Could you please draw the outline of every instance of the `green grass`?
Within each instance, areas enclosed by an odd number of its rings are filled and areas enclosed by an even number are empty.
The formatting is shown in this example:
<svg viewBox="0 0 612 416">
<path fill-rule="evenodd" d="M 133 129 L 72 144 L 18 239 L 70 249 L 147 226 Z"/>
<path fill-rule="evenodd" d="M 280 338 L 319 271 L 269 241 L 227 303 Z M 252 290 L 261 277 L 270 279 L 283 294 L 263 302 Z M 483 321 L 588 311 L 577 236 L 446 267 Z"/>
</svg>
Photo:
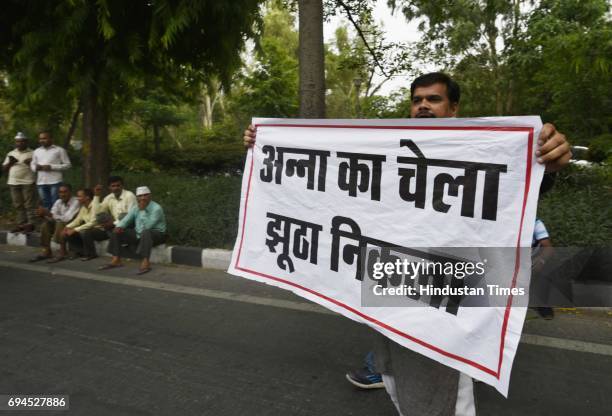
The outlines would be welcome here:
<svg viewBox="0 0 612 416">
<path fill-rule="evenodd" d="M 115 172 L 125 177 L 127 187 L 132 190 L 141 185 L 148 185 L 153 193 L 153 199 L 161 204 L 167 216 L 170 244 L 202 247 L 231 248 L 236 238 L 240 197 L 241 178 L 220 176 L 199 177 L 184 175 L 177 175 Z M 567 168 L 558 177 L 554 188 L 542 197 L 537 213 L 547 226 L 554 244 L 558 246 L 597 246 L 610 245 L 612 241 L 612 168 L 608 166 L 589 169 Z M 6 215 L 10 210 L 10 194 L 3 180 L 0 189 L 0 214 Z M 80 173 L 76 168 L 66 174 L 66 180 L 76 187 L 81 186 Z"/>
</svg>

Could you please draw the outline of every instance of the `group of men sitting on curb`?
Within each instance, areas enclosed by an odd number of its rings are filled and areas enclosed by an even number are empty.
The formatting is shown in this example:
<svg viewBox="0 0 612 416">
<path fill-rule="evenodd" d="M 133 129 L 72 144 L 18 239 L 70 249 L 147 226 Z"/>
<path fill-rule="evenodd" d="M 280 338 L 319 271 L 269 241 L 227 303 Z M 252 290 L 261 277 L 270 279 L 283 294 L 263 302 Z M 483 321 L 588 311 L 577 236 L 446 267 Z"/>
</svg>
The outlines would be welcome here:
<svg viewBox="0 0 612 416">
<path fill-rule="evenodd" d="M 49 210 L 42 205 L 35 211 L 40 223 L 40 239 L 42 252 L 29 261 L 34 262 L 45 260 L 49 263 L 57 263 L 63 260 L 80 258 L 83 262 L 97 258 L 95 241 L 109 240 L 108 251 L 112 256 L 110 263 L 100 267 L 100 271 L 122 266 L 121 257 L 121 247 L 126 246 L 134 248 L 137 255 L 142 258 L 138 274 L 144 274 L 151 271 L 150 257 L 153 247 L 166 241 L 166 219 L 162 207 L 151 199 L 151 192 L 147 186 L 138 187 L 135 194 L 123 188 L 123 178 L 113 175 L 108 182 L 110 193 L 101 201 L 102 185 L 97 185 L 94 190 L 87 188 L 79 189 L 75 197 L 72 193 L 72 186 L 67 183 L 61 183 L 58 188 L 58 198 Z M 55 257 L 51 248 L 51 240 L 59 244 L 59 252 Z"/>
<path fill-rule="evenodd" d="M 121 247 L 126 246 L 134 248 L 137 255 L 142 258 L 138 275 L 151 271 L 150 258 L 153 247 L 166 242 L 166 222 L 163 210 L 159 204 L 151 200 L 151 192 L 147 186 L 138 187 L 135 194 L 123 188 L 123 178 L 114 175 L 108 182 L 110 193 L 101 201 L 102 186 L 98 184 L 93 191 L 88 188 L 79 189 L 75 197 L 69 184 L 62 183 L 59 188 L 59 198 L 50 210 L 40 207 L 37 211 L 38 216 L 42 219 L 41 232 L 42 253 L 30 260 L 33 262 L 45 260 L 49 263 L 56 263 L 66 259 L 79 257 L 84 262 L 98 257 L 95 242 L 109 240 L 108 251 L 112 256 L 111 262 L 99 268 L 103 270 L 121 267 Z M 54 258 L 51 247 L 52 240 L 59 244 L 59 252 Z M 69 252 L 76 253 L 70 257 Z"/>
</svg>

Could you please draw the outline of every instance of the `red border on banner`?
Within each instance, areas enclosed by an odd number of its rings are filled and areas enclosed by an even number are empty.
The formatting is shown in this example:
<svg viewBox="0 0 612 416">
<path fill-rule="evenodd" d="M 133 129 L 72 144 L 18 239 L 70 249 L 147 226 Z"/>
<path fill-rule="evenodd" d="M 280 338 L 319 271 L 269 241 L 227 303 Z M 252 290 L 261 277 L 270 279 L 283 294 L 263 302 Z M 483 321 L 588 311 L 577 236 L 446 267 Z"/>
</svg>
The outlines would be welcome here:
<svg viewBox="0 0 612 416">
<path fill-rule="evenodd" d="M 234 268 L 241 271 L 289 285 L 316 296 L 345 309 L 358 316 L 378 326 L 440 354 L 469 365 L 498 379 L 500 378 L 507 327 L 513 298 L 512 294 L 508 296 L 501 333 L 499 360 L 497 371 L 480 364 L 442 349 L 390 326 L 356 309 L 323 294 L 293 282 L 277 277 L 252 270 L 239 266 L 240 257 L 243 243 L 254 162 L 253 153 L 251 149 L 251 161 L 244 208 L 244 213 L 239 247 Z M 526 160 L 526 178 L 516 250 L 515 266 L 513 275 L 511 288 L 515 288 L 520 264 L 520 243 L 525 212 L 531 178 L 531 169 L 534 127 L 508 126 L 409 126 L 344 125 L 278 124 L 259 124 L 255 126 L 278 127 L 290 127 L 313 128 L 372 129 L 419 130 L 472 130 L 505 131 L 519 131 L 528 132 L 528 142 Z"/>
</svg>

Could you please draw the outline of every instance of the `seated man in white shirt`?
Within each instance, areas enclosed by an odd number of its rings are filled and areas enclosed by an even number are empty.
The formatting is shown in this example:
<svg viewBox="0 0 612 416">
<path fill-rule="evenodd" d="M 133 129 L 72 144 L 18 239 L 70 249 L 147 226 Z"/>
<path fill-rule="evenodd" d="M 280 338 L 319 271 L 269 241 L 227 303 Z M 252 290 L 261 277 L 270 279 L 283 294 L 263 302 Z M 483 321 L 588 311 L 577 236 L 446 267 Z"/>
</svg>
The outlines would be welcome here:
<svg viewBox="0 0 612 416">
<path fill-rule="evenodd" d="M 106 231 L 112 230 L 121 219 L 126 216 L 130 209 L 137 205 L 137 198 L 131 191 L 124 189 L 124 185 L 123 178 L 119 176 L 111 176 L 108 181 L 108 188 L 110 192 L 101 202 L 102 185 L 97 185 L 94 189 L 94 198 L 92 203 L 98 216 L 105 213 L 110 215 L 110 221 L 101 224 Z"/>
<path fill-rule="evenodd" d="M 29 261 L 33 262 L 48 259 L 48 263 L 55 263 L 64 260 L 67 254 L 65 237 L 63 233 L 65 226 L 73 220 L 77 214 L 80 208 L 78 199 L 72 195 L 72 188 L 70 184 L 64 183 L 59 186 L 59 198 L 50 210 L 40 206 L 37 211 L 38 216 L 42 219 L 41 232 L 41 243 L 42 253 L 36 256 Z M 54 258 L 51 247 L 51 239 L 59 244 L 60 248 L 58 256 Z"/>
<path fill-rule="evenodd" d="M 67 153 L 62 147 L 54 145 L 51 135 L 49 131 L 41 131 L 39 134 L 39 142 L 41 146 L 34 151 L 30 166 L 33 172 L 37 172 L 37 178 L 36 182 L 40 199 L 44 208 L 50 209 L 58 198 L 58 194 L 59 186 L 63 179 L 63 171 L 68 169 L 72 166 Z"/>
</svg>

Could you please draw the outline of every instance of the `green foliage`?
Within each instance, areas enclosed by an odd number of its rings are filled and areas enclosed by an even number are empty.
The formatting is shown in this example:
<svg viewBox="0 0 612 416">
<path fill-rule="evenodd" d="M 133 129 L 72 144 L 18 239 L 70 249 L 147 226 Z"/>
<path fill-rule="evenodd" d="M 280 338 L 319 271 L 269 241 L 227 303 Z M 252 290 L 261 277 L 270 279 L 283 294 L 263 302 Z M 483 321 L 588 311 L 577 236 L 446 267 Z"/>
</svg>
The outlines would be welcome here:
<svg viewBox="0 0 612 416">
<path fill-rule="evenodd" d="M 589 139 L 600 134 L 610 132 L 612 124 L 612 99 L 609 93 L 612 89 L 612 77 L 610 77 L 610 60 L 612 56 L 612 23 L 607 15 L 607 3 L 601 0 L 577 1 L 566 1 L 550 0 L 543 3 L 529 15 L 525 36 L 517 40 L 517 64 L 519 73 L 523 74 L 525 86 L 522 112 L 542 114 L 546 121 L 554 121 L 558 128 L 563 131 L 577 144 L 588 144 Z"/>
<path fill-rule="evenodd" d="M 609 3 L 605 0 L 541 0 L 526 8 L 528 1 L 448 0 L 432 2 L 424 0 L 390 0 L 389 3 L 400 9 L 408 19 L 422 18 L 421 30 L 425 36 L 418 46 L 417 57 L 444 69 L 452 74 L 462 87 L 461 116 L 540 114 L 545 122 L 552 122 L 576 144 L 587 144 L 592 137 L 612 131 L 612 108 L 610 66 L 612 54 L 612 25 L 609 13 Z"/>
<path fill-rule="evenodd" d="M 200 128 L 181 128 L 172 133 L 165 131 L 160 153 L 155 153 L 149 139 L 144 134 L 144 130 L 132 123 L 127 123 L 111 132 L 111 150 L 113 169 L 131 172 L 152 173 L 162 172 L 167 173 L 202 175 L 218 172 L 234 172 L 243 167 L 245 153 L 239 134 L 228 134 L 222 125 L 212 129 L 204 131 Z"/>
<path fill-rule="evenodd" d="M 606 133 L 595 138 L 589 142 L 589 150 L 587 156 L 589 161 L 598 162 L 602 162 L 606 161 L 608 164 L 612 164 L 612 133 Z"/>
<path fill-rule="evenodd" d="M 362 30 L 368 34 L 367 39 L 369 45 L 375 45 L 377 56 L 385 65 L 386 76 L 382 75 L 382 80 L 375 81 L 375 77 L 380 71 L 362 39 L 358 36 L 350 37 L 348 28 L 340 26 L 336 31 L 333 43 L 329 45 L 326 51 L 326 84 L 329 92 L 326 97 L 327 115 L 331 118 L 372 118 L 407 117 L 409 112 L 404 105 L 401 112 L 396 112 L 396 105 L 404 98 L 405 90 L 396 91 L 389 96 L 381 96 L 377 94 L 381 87 L 396 73 L 409 70 L 410 66 L 407 62 L 402 65 L 395 64 L 384 54 L 390 51 L 384 44 L 384 39 L 378 27 L 370 22 Z M 405 55 L 400 55 L 402 60 Z"/>
<path fill-rule="evenodd" d="M 240 55 L 246 39 L 255 37 L 259 26 L 260 0 L 239 0 L 228 2 L 212 0 L 155 0 L 112 1 L 80 0 L 9 0 L 3 3 L 3 11 L 0 15 L 0 40 L 3 46 L 0 56 L 0 69 L 7 73 L 8 97 L 24 114 L 44 115 L 59 126 L 79 100 L 83 105 L 84 123 L 91 120 L 86 132 L 84 150 L 88 180 L 108 173 L 107 135 L 108 115 L 113 115 L 114 105 L 124 106 L 133 100 L 143 86 L 148 87 L 153 78 L 156 82 L 155 87 L 170 93 L 179 81 L 185 90 L 194 88 L 210 77 L 216 76 L 226 85 L 241 63 Z M 179 122 L 158 98 L 156 104 L 150 99 L 134 108 L 144 123 L 153 126 L 157 145 L 159 140 L 158 128 Z"/>
<path fill-rule="evenodd" d="M 112 130 L 110 139 L 112 170 L 122 170 L 132 172 L 159 172 L 159 169 L 155 163 L 150 161 L 150 158 L 153 153 L 144 134 L 143 130 L 132 123 L 128 123 Z"/>
<path fill-rule="evenodd" d="M 258 47 L 255 52 L 256 60 L 253 65 L 253 69 L 238 79 L 240 83 L 238 88 L 234 88 L 230 97 L 228 115 L 243 128 L 250 123 L 251 117 L 295 117 L 298 113 L 298 33 L 293 29 L 294 23 L 294 16 L 286 10 L 271 6 L 264 17 L 264 28 Z"/>
<path fill-rule="evenodd" d="M 216 138 L 209 138 L 199 143 L 189 143 L 179 150 L 179 148 L 167 149 L 158 155 L 155 160 L 160 169 L 164 171 L 187 172 L 196 175 L 210 174 L 214 172 L 235 172 L 243 167 L 245 152 L 242 143 L 237 140 L 232 142 L 226 141 L 216 140 Z"/>
<path fill-rule="evenodd" d="M 612 242 L 612 206 L 610 202 L 612 195 L 612 166 L 607 165 L 584 168 L 575 166 L 570 166 L 558 174 L 554 188 L 542 197 L 538 209 L 539 216 L 545 223 L 550 233 L 554 246 L 609 246 Z"/>
</svg>

